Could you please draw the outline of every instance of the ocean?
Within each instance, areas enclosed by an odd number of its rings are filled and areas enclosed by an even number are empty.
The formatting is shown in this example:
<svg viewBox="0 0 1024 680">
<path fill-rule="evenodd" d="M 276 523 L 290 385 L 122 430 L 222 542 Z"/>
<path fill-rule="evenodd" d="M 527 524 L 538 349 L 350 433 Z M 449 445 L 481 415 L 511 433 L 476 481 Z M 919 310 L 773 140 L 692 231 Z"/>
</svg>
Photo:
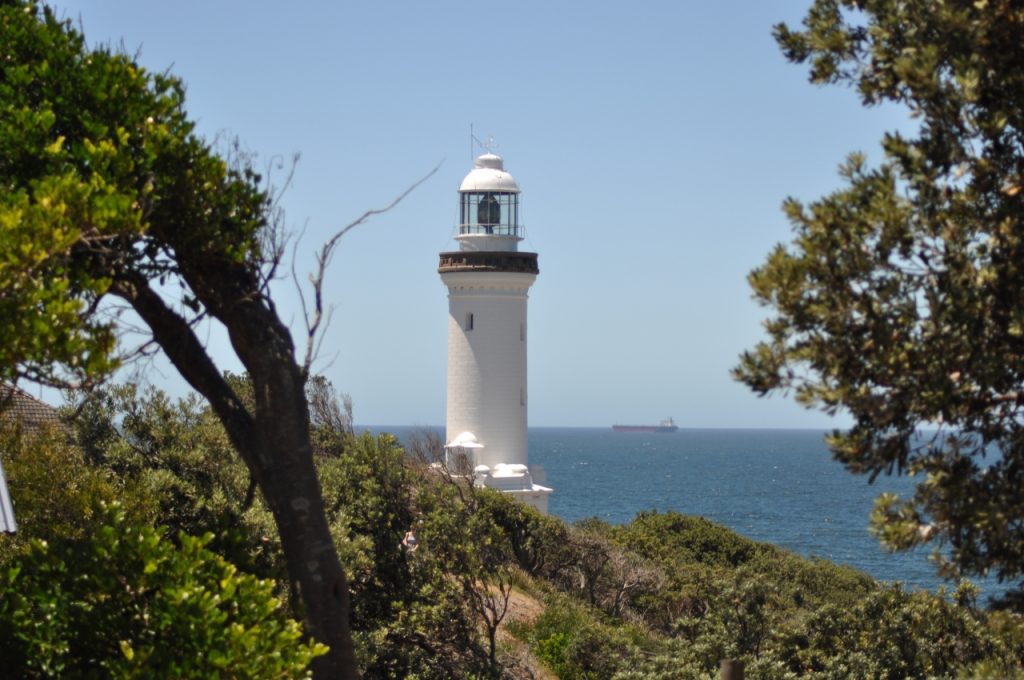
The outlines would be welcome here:
<svg viewBox="0 0 1024 680">
<path fill-rule="evenodd" d="M 768 542 L 808 557 L 812 556 L 855 567 L 882 581 L 898 581 L 909 587 L 931 590 L 952 585 L 939 578 L 929 558 L 930 548 L 900 553 L 886 552 L 867 528 L 874 499 L 885 490 L 910 495 L 916 480 L 905 477 L 880 477 L 871 485 L 865 477 L 852 475 L 830 457 L 822 431 L 761 429 L 681 429 L 675 433 L 617 433 L 608 428 L 529 428 L 529 464 L 540 469 L 544 484 L 555 489 L 549 500 L 549 512 L 569 522 L 595 516 L 610 523 L 625 523 L 644 510 L 672 511 L 704 517 L 752 539 Z M 417 427 L 372 427 L 371 431 L 388 431 L 403 439 Z M 1005 589 L 994 581 L 974 580 L 988 596 Z"/>
</svg>

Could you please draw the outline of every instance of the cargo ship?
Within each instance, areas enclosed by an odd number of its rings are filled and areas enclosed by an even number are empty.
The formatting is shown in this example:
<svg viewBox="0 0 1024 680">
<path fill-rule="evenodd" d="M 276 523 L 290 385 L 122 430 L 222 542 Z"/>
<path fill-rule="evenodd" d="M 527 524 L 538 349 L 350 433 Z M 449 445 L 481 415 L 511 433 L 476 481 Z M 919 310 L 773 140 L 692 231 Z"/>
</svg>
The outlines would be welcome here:
<svg viewBox="0 0 1024 680">
<path fill-rule="evenodd" d="M 671 417 L 656 425 L 619 425 L 617 424 L 612 426 L 613 431 L 618 432 L 646 432 L 669 433 L 675 432 L 679 429 Z"/>
</svg>

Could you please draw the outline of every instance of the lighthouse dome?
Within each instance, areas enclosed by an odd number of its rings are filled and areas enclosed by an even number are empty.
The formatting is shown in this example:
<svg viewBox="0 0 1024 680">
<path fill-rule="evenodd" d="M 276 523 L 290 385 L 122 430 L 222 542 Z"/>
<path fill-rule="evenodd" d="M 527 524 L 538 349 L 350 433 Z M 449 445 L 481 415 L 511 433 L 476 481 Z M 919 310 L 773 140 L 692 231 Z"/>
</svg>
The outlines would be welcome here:
<svg viewBox="0 0 1024 680">
<path fill-rule="evenodd" d="M 474 167 L 461 183 L 459 192 L 490 192 L 519 193 L 519 187 L 511 174 L 504 170 L 502 157 L 492 153 L 484 153 L 474 161 Z"/>
</svg>

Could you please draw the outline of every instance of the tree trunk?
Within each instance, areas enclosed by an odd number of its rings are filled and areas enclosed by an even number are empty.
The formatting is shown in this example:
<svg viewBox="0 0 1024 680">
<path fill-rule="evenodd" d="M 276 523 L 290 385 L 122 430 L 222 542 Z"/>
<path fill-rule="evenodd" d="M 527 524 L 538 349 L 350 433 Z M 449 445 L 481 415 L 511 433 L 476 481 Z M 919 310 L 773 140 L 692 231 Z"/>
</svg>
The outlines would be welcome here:
<svg viewBox="0 0 1024 680">
<path fill-rule="evenodd" d="M 146 281 L 136 277 L 115 282 L 110 291 L 128 301 L 153 332 L 153 337 L 188 383 L 207 399 L 262 492 L 278 527 L 290 579 L 300 594 L 308 634 L 330 648 L 328 653 L 314 661 L 314 677 L 350 680 L 358 677 L 349 619 L 350 613 L 348 583 L 331 537 L 310 444 L 308 409 L 304 391 L 305 380 L 294 358 L 290 336 L 271 308 L 251 299 L 204 300 L 211 312 L 227 326 L 233 346 L 253 381 L 255 408 L 251 414 L 223 377 L 184 318 L 168 307 Z"/>
<path fill-rule="evenodd" d="M 313 662 L 316 678 L 354 679 L 358 676 L 349 618 L 350 614 L 348 582 L 335 548 L 326 517 L 321 488 L 314 463 L 309 433 L 310 422 L 305 390 L 305 377 L 296 361 L 290 333 L 263 299 L 242 298 L 220 309 L 208 303 L 227 328 L 233 347 L 252 378 L 255 401 L 254 424 L 257 445 L 255 460 L 258 481 L 277 524 L 291 581 L 298 585 L 305 611 L 304 616 L 310 635 L 331 647 L 329 653 Z"/>
<path fill-rule="evenodd" d="M 316 639 L 330 646 L 330 653 L 313 662 L 316 678 L 357 678 L 354 650 L 351 639 L 348 583 L 333 543 L 324 509 L 321 488 L 314 464 L 309 439 L 308 415 L 300 373 L 281 366 L 270 366 L 267 382 L 250 372 L 257 392 L 255 425 L 260 444 L 257 460 L 263 481 L 261 488 L 277 524 L 291 581 L 298 585 L 309 633 Z M 292 383 L 289 390 L 282 383 Z"/>
</svg>

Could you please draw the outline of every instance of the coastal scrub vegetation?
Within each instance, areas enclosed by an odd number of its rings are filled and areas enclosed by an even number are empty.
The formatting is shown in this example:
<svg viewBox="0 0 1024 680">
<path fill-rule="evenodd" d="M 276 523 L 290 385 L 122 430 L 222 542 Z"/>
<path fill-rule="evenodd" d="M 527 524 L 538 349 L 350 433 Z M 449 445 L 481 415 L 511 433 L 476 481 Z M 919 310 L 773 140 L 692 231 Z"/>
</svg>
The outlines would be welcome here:
<svg viewBox="0 0 1024 680">
<path fill-rule="evenodd" d="M 975 588 L 965 582 L 953 592 L 934 594 L 876 582 L 856 570 L 751 541 L 705 519 L 668 512 L 644 512 L 623 526 L 590 519 L 570 526 L 491 490 L 473 488 L 430 467 L 437 441 L 419 439 L 404 449 L 392 435 L 353 434 L 350 416 L 328 382 L 317 379 L 309 387 L 327 407 L 311 425 L 321 443 L 316 459 L 332 538 L 352 585 L 351 626 L 358 672 L 366 678 L 551 678 L 640 680 L 710 677 L 724 658 L 741 659 L 751 678 L 940 677 L 1024 677 L 1024 625 L 1019 614 L 980 607 Z M 288 576 L 273 520 L 211 408 L 195 397 L 173 400 L 157 390 L 110 386 L 76 398 L 66 410 L 70 429 L 26 433 L 7 423 L 0 444 L 20 525 L 19 534 L 0 537 L 0 652 L 9 675 L 20 677 L 90 677 L 90 673 L 154 677 L 309 677 L 309 662 L 324 650 L 298 628 L 302 605 Z M 417 525 L 421 545 L 413 553 L 401 545 L 408 527 Z M 510 615 L 512 599 L 534 603 L 532 617 Z M 244 395 L 247 376 L 225 376 Z M 174 649 L 174 666 L 163 666 L 164 655 Z"/>
<path fill-rule="evenodd" d="M 96 531 L 80 538 L 60 537 L 49 543 L 37 540 L 0 578 L 0 675 L 9 678 L 138 677 L 194 678 L 226 676 L 236 678 L 308 677 L 311 660 L 327 650 L 303 638 L 301 623 L 285 615 L 273 594 L 274 582 L 253 577 L 206 548 L 212 534 L 199 538 L 180 533 L 174 543 L 165 536 L 166 529 L 129 523 L 119 505 L 108 506 Z"/>
<path fill-rule="evenodd" d="M 765 326 L 767 338 L 742 356 L 735 375 L 758 393 L 791 392 L 805 406 L 852 416 L 853 427 L 830 437 L 831 452 L 852 473 L 870 475 L 905 473 L 921 479 L 911 498 L 883 495 L 870 519 L 884 544 L 898 550 L 929 544 L 943 576 L 992 575 L 1015 584 L 1004 604 L 1021 609 L 1024 551 L 1024 195 L 1024 39 L 1024 10 L 1019 2 L 973 0 L 888 2 L 883 0 L 815 0 L 799 30 L 777 25 L 774 34 L 788 60 L 808 66 L 811 83 L 854 88 L 865 106 L 892 104 L 905 108 L 911 119 L 905 129 L 884 135 L 881 162 L 872 166 L 861 153 L 853 153 L 840 169 L 844 187 L 808 205 L 790 198 L 783 207 L 794 229 L 793 241 L 776 247 L 749 278 L 756 299 L 773 311 Z"/>
</svg>

